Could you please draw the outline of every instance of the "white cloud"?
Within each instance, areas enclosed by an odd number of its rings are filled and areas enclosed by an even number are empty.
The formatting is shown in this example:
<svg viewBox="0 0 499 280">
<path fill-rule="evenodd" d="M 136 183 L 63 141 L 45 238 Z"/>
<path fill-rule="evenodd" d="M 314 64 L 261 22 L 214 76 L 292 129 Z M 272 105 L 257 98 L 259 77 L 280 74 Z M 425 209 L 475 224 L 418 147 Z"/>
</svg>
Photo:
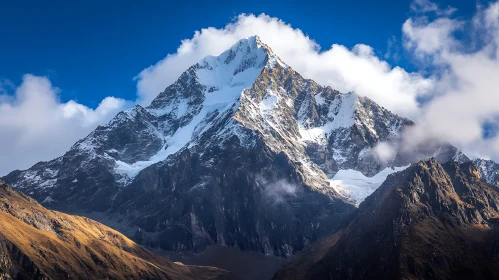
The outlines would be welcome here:
<svg viewBox="0 0 499 280">
<path fill-rule="evenodd" d="M 329 49 L 321 51 L 319 45 L 300 30 L 295 28 L 279 19 L 262 14 L 258 16 L 252 15 L 240 15 L 231 23 L 220 29 L 212 28 L 206 28 L 196 32 L 192 38 L 183 40 L 176 53 L 167 56 L 156 64 L 145 69 L 137 76 L 137 89 L 141 102 L 147 104 L 160 92 L 176 80 L 183 71 L 207 55 L 217 55 L 227 49 L 239 39 L 254 35 L 258 35 L 278 55 L 288 64 L 305 77 L 313 79 L 324 85 L 329 85 L 343 92 L 356 91 L 360 94 L 376 100 L 379 104 L 404 116 L 413 117 L 417 115 L 418 109 L 417 97 L 425 94 L 433 87 L 433 80 L 425 78 L 416 73 L 409 73 L 399 67 L 393 67 L 376 56 L 370 46 L 359 44 L 350 49 L 338 44 L 332 45 Z"/>
<path fill-rule="evenodd" d="M 396 154 L 396 151 L 393 145 L 394 144 L 390 144 L 383 142 L 379 142 L 374 148 L 373 152 L 378 158 L 381 162 L 386 163 L 392 161 Z"/>
<path fill-rule="evenodd" d="M 298 186 L 292 183 L 285 179 L 274 182 L 270 182 L 261 175 L 257 175 L 255 178 L 257 185 L 261 187 L 261 191 L 264 197 L 268 199 L 271 205 L 282 204 L 287 198 L 296 196 L 298 191 Z"/>
<path fill-rule="evenodd" d="M 455 47 L 457 43 L 452 36 L 453 32 L 461 28 L 462 26 L 461 22 L 447 18 L 440 18 L 432 22 L 428 22 L 427 18 L 418 18 L 414 19 L 410 18 L 403 25 L 403 34 L 410 39 L 405 41 L 406 48 L 413 49 L 418 55 L 434 55 L 447 50 L 447 48 Z"/>
<path fill-rule="evenodd" d="M 456 9 L 452 7 L 448 7 L 443 9 L 441 8 L 435 3 L 428 0 L 414 0 L 411 5 L 411 10 L 416 13 L 428 13 L 432 12 L 438 15 L 444 15 L 449 16 L 456 12 Z"/>
<path fill-rule="evenodd" d="M 496 123 L 499 116 L 499 93 L 497 85 L 497 77 L 499 77 L 499 2 L 490 4 L 486 9 L 479 9 L 473 19 L 467 22 L 445 17 L 441 17 L 431 21 L 419 18 L 408 19 L 403 26 L 403 30 L 407 46 L 420 56 L 424 56 L 441 78 L 435 81 L 436 92 L 434 98 L 422 107 L 421 115 L 416 121 L 419 125 L 406 133 L 405 142 L 410 147 L 431 139 L 447 141 L 454 144 L 463 149 L 469 155 L 474 156 L 491 157 L 499 160 L 499 137 L 483 138 L 483 126 L 485 122 Z"/>
<path fill-rule="evenodd" d="M 13 95 L 7 95 L 5 91 L 10 90 L 0 91 L 0 139 L 0 176 L 5 174 L 15 169 L 26 168 L 41 160 L 50 160 L 62 154 L 69 149 L 71 145 L 91 132 L 97 125 L 105 123 L 124 107 L 126 102 L 120 98 L 106 97 L 96 109 L 91 109 L 72 100 L 65 103 L 60 102 L 57 95 L 59 90 L 53 86 L 47 78 L 27 74 L 23 78 L 22 84 L 17 87 Z M 16 87 L 8 82 L 10 88 Z"/>
</svg>

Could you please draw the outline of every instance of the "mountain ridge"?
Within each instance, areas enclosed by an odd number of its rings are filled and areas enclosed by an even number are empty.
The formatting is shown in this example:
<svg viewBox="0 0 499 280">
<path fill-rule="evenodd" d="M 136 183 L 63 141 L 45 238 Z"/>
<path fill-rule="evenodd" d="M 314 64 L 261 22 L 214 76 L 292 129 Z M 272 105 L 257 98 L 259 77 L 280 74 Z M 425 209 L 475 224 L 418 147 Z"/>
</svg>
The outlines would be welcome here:
<svg viewBox="0 0 499 280">
<path fill-rule="evenodd" d="M 498 236 L 497 219 L 499 215 L 499 189 L 480 180 L 478 169 L 470 162 L 461 164 L 450 162 L 443 164 L 431 159 L 413 165 L 405 170 L 389 175 L 386 181 L 360 205 L 350 222 L 328 239 L 306 250 L 293 261 L 281 268 L 274 279 L 364 279 L 368 278 L 413 279 L 492 279 L 497 277 Z"/>
</svg>

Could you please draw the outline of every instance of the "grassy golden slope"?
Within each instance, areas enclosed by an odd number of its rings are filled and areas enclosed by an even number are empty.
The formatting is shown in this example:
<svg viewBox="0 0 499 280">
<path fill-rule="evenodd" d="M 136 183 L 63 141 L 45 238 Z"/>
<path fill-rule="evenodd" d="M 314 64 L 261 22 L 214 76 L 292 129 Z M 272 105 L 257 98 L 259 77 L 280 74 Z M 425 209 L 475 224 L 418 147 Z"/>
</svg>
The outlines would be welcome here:
<svg viewBox="0 0 499 280">
<path fill-rule="evenodd" d="M 34 200 L 14 190 L 0 180 L 0 241 L 7 243 L 28 258 L 44 277 L 51 279 L 218 279 L 228 279 L 228 272 L 216 268 L 186 266 L 171 262 L 141 247 L 120 233 L 99 223 L 84 217 L 70 215 L 45 209 Z M 0 280 L 3 274 L 9 271 L 9 262 L 4 260 L 0 264 Z"/>
</svg>

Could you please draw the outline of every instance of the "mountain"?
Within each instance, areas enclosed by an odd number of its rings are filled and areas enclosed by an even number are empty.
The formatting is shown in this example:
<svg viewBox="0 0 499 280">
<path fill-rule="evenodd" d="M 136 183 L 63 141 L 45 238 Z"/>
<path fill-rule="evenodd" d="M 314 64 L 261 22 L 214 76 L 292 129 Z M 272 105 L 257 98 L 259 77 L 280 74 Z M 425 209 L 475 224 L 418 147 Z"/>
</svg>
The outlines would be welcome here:
<svg viewBox="0 0 499 280">
<path fill-rule="evenodd" d="M 490 184 L 497 185 L 499 185 L 499 164 L 498 164 L 491 160 L 488 160 L 480 159 L 479 158 L 472 161 L 473 163 L 476 167 L 480 174 L 480 177 L 486 182 Z"/>
<path fill-rule="evenodd" d="M 45 209 L 33 199 L 12 189 L 0 180 L 0 249 L 0 279 L 68 279 L 69 274 L 71 279 L 230 279 L 229 273 L 223 270 L 211 267 L 203 267 L 189 266 L 173 263 L 146 250 L 116 231 L 87 218 L 69 215 L 62 213 Z"/>
<path fill-rule="evenodd" d="M 485 182 L 490 184 L 499 186 L 499 164 L 498 164 L 491 160 L 482 159 L 480 158 L 476 158 L 472 160 L 465 155 L 460 151 L 451 159 L 456 162 L 461 163 L 471 162 L 477 169 L 480 175 L 481 180 Z"/>
<path fill-rule="evenodd" d="M 279 256 L 290 256 L 323 236 L 335 232 L 355 208 L 352 201 L 331 184 L 331 180 L 340 169 L 351 169 L 371 177 L 391 165 L 404 166 L 415 161 L 401 149 L 390 163 L 381 162 L 372 150 L 379 142 L 396 143 L 403 129 L 413 123 L 388 111 L 371 100 L 352 93 L 342 93 L 303 77 L 284 62 L 256 36 L 241 40 L 218 56 L 207 57 L 189 68 L 146 107 L 138 105 L 120 113 L 105 126 L 99 126 L 89 135 L 72 146 L 66 154 L 49 162 L 40 162 L 29 169 L 8 174 L 4 180 L 49 208 L 90 216 L 119 230 L 140 243 L 161 251 L 189 251 L 200 252 L 212 245 L 222 245 Z M 428 156 L 452 157 L 457 152 L 451 145 L 441 145 L 417 151 Z"/>
<path fill-rule="evenodd" d="M 491 160 L 482 159 L 480 158 L 476 158 L 472 160 L 465 155 L 460 151 L 451 159 L 454 161 L 460 163 L 471 162 L 477 169 L 480 175 L 481 180 L 487 183 L 494 185 L 499 186 L 499 164 Z"/>
<path fill-rule="evenodd" d="M 483 182 L 478 171 L 471 162 L 461 164 L 450 162 L 442 164 L 432 159 L 411 166 L 405 170 L 389 175 L 387 180 L 370 196 L 361 204 L 349 223 L 347 223 L 335 234 L 321 243 L 312 246 L 291 262 L 280 269 L 274 279 L 468 279 L 497 279 L 499 275 L 499 190 L 494 186 Z"/>
</svg>

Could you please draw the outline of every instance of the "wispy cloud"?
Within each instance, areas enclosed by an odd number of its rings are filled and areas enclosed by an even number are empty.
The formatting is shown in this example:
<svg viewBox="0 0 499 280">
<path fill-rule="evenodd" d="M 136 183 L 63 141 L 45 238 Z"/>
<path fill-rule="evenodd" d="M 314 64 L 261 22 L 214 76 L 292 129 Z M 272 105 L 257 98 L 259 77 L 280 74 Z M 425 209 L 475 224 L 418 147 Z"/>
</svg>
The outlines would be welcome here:
<svg viewBox="0 0 499 280">
<path fill-rule="evenodd" d="M 270 205 L 277 205 L 285 202 L 288 198 L 296 196 L 298 190 L 298 186 L 284 179 L 273 181 L 265 179 L 262 175 L 258 175 L 254 178 L 259 187 L 264 197 L 269 201 Z"/>
<path fill-rule="evenodd" d="M 457 10 L 453 7 L 448 7 L 450 6 L 443 8 L 439 7 L 439 5 L 431 1 L 427 0 L 414 0 L 411 5 L 411 8 L 412 12 L 419 14 L 424 14 L 432 12 L 440 16 L 449 16 L 456 12 Z"/>
</svg>

